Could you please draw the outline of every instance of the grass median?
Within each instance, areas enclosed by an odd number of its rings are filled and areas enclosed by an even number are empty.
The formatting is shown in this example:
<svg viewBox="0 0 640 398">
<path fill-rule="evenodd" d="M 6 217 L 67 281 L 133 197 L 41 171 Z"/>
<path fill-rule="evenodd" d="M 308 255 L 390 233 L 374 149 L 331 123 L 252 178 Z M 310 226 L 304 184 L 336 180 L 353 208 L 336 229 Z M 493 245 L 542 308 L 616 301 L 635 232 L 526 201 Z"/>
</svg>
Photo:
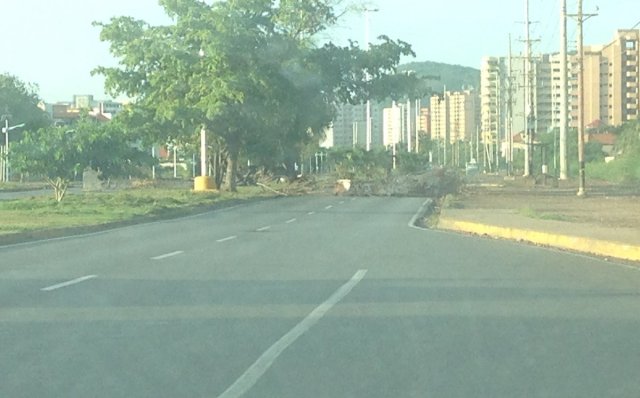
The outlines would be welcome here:
<svg viewBox="0 0 640 398">
<path fill-rule="evenodd" d="M 196 193 L 187 189 L 163 188 L 144 188 L 92 193 L 70 194 L 61 203 L 57 203 L 50 195 L 11 200 L 0 201 L 0 244 L 14 241 L 8 238 L 22 235 L 25 238 L 42 238 L 58 236 L 70 229 L 74 232 L 83 232 L 83 227 L 87 232 L 108 226 L 190 215 L 220 205 L 259 198 L 266 198 L 276 196 L 258 187 L 239 187 L 237 193 L 222 192 Z"/>
</svg>

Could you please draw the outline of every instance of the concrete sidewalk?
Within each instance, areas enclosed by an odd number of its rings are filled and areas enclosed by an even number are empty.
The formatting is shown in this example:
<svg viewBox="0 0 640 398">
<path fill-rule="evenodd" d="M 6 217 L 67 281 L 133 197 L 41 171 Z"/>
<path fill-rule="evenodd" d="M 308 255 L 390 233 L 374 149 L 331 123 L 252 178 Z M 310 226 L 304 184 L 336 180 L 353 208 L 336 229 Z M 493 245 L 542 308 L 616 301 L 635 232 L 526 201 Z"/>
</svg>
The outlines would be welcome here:
<svg viewBox="0 0 640 398">
<path fill-rule="evenodd" d="M 520 214 L 514 209 L 490 209 L 466 208 L 462 209 L 444 208 L 441 212 L 437 227 L 441 229 L 525 242 L 595 255 L 631 261 L 640 262 L 640 227 L 632 228 L 610 227 L 596 224 L 534 219 Z"/>
</svg>

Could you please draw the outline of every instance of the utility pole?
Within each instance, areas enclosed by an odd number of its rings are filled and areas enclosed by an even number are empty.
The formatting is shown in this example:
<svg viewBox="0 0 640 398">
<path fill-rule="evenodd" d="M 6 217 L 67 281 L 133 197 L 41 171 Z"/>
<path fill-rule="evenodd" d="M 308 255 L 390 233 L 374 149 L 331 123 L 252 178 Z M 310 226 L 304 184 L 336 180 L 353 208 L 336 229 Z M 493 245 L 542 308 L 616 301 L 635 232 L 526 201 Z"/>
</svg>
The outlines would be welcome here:
<svg viewBox="0 0 640 398">
<path fill-rule="evenodd" d="M 567 135 L 569 127 L 568 120 L 568 106 L 569 102 L 568 77 L 567 23 L 567 0 L 561 0 L 561 36 L 560 79 L 561 91 L 559 147 L 560 169 L 560 180 L 566 180 L 568 176 L 567 147 Z"/>
<path fill-rule="evenodd" d="M 412 131 L 412 122 L 411 117 L 412 119 L 411 106 L 411 100 L 409 99 L 407 100 L 406 109 L 406 117 L 407 121 L 406 121 L 407 143 L 407 152 L 410 153 L 412 152 L 412 141 L 411 137 Z"/>
<path fill-rule="evenodd" d="M 509 35 L 509 45 L 508 68 L 508 87 L 507 110 L 507 116 L 506 125 L 508 145 L 507 162 L 507 175 L 511 176 L 513 173 L 513 156 L 514 150 L 513 143 L 513 78 L 512 55 L 512 44 L 511 35 Z"/>
<path fill-rule="evenodd" d="M 583 197 L 586 196 L 586 184 L 584 150 L 585 116 L 584 103 L 584 45 L 583 26 L 585 21 L 590 18 L 598 14 L 583 14 L 583 0 L 578 0 L 578 13 L 570 16 L 577 18 L 578 26 L 577 32 L 578 40 L 577 46 L 578 50 L 578 95 L 579 99 L 578 108 L 578 151 L 579 173 L 579 186 L 577 196 Z"/>
<path fill-rule="evenodd" d="M 449 122 L 448 118 L 449 110 L 447 94 L 446 89 L 446 84 L 443 90 L 444 112 L 442 112 L 445 118 L 444 128 L 443 151 L 443 165 L 446 169 L 447 163 L 447 151 L 449 135 L 448 133 L 449 127 Z"/>
<path fill-rule="evenodd" d="M 531 22 L 529 16 L 529 0 L 525 0 L 526 10 L 526 57 L 525 70 L 527 78 L 526 90 L 528 101 L 528 108 L 526 111 L 525 125 L 526 137 L 525 162 L 525 168 L 524 173 L 525 177 L 532 176 L 533 174 L 533 167 L 534 151 L 533 146 L 535 130 L 534 77 L 532 55 L 532 50 L 530 34 L 530 28 Z"/>
<path fill-rule="evenodd" d="M 367 152 L 371 150 L 372 136 L 372 123 L 371 106 L 371 102 L 369 98 L 367 98 L 366 105 L 366 131 L 365 146 Z M 370 49 L 370 12 L 379 12 L 379 9 L 364 8 L 365 18 L 365 43 L 367 51 L 371 50 Z M 367 73 L 366 79 L 369 81 L 370 77 Z"/>
</svg>

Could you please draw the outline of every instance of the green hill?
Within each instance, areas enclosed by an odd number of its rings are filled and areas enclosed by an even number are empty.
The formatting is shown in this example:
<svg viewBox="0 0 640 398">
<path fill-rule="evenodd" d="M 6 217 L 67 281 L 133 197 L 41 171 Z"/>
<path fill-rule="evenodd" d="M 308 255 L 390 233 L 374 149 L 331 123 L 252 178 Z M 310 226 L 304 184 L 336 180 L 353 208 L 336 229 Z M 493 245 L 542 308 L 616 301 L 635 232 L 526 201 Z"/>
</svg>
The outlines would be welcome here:
<svg viewBox="0 0 640 398">
<path fill-rule="evenodd" d="M 418 75 L 428 79 L 432 86 L 434 92 L 442 92 L 445 87 L 449 91 L 456 91 L 464 89 L 473 88 L 479 91 L 480 85 L 480 70 L 474 68 L 429 61 L 423 62 L 414 62 L 402 65 L 399 68 L 400 71 L 406 71 L 410 70 L 415 71 Z"/>
</svg>

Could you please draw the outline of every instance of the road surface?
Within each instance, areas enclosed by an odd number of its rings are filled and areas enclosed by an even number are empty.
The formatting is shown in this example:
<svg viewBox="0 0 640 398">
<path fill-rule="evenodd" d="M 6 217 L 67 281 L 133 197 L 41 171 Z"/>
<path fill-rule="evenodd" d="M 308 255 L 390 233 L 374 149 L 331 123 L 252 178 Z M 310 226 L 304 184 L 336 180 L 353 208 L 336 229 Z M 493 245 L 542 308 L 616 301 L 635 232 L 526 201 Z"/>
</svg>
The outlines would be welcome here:
<svg viewBox="0 0 640 398">
<path fill-rule="evenodd" d="M 424 200 L 413 198 L 370 198 L 306 197 L 264 201 L 184 219 L 134 226 L 91 235 L 0 248 L 0 397 L 492 397 L 639 397 L 640 341 L 640 272 L 636 269 L 575 255 L 505 242 L 412 228 L 408 224 Z"/>
</svg>

